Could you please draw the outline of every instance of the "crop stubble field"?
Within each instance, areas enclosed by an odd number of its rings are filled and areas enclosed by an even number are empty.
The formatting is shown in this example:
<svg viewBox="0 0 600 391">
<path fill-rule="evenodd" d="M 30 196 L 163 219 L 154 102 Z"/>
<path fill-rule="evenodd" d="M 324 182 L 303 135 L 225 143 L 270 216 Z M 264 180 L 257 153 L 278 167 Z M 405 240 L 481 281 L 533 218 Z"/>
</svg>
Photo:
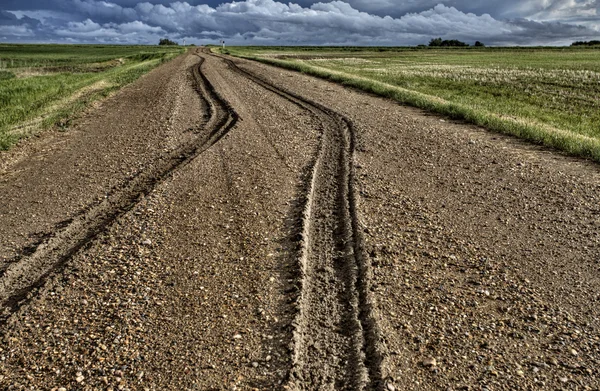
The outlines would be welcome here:
<svg viewBox="0 0 600 391">
<path fill-rule="evenodd" d="M 531 48 L 439 49 L 381 48 L 381 50 L 365 48 L 301 48 L 233 47 L 226 50 L 232 54 L 298 70 L 388 97 L 421 108 L 471 122 L 489 129 L 513 135 L 560 149 L 572 154 L 600 161 L 600 48 Z"/>
<path fill-rule="evenodd" d="M 177 48 L 141 46 L 46 45 L 28 45 L 0 44 L 0 149 L 6 149 L 22 138 L 54 125 L 65 128 L 73 115 L 85 108 L 93 101 L 106 96 L 112 92 L 135 80 L 161 63 L 182 53 L 183 49 Z"/>
<path fill-rule="evenodd" d="M 600 276 L 600 201 L 598 164 L 563 155 L 459 121 L 455 121 L 296 72 L 215 53 L 201 47 L 174 58 L 74 120 L 69 132 L 54 132 L 1 152 L 0 202 L 0 388 L 23 390 L 53 389 L 206 390 L 270 389 L 274 390 L 591 389 L 600 387 Z M 325 62 L 346 78 L 356 65 L 380 61 L 378 72 L 403 53 L 341 52 L 298 60 L 297 47 L 287 59 L 265 57 L 308 72 Z M 454 55 L 478 56 L 477 52 L 428 52 L 447 64 Z"/>
</svg>

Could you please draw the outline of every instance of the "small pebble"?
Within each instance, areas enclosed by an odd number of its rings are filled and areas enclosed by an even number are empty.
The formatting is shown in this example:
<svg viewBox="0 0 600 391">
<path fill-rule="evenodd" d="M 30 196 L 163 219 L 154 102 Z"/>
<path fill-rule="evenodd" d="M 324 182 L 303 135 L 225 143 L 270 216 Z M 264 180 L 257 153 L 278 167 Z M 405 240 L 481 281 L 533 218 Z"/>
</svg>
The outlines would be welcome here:
<svg viewBox="0 0 600 391">
<path fill-rule="evenodd" d="M 390 383 L 388 383 L 387 386 L 387 390 L 390 391 L 394 391 L 396 390 L 394 385 Z"/>
<path fill-rule="evenodd" d="M 422 361 L 423 366 L 428 367 L 433 367 L 437 366 L 437 362 L 435 358 L 427 358 Z"/>
<path fill-rule="evenodd" d="M 252 366 L 255 368 L 257 368 L 259 364 L 257 363 L 259 362 L 252 362 Z"/>
</svg>

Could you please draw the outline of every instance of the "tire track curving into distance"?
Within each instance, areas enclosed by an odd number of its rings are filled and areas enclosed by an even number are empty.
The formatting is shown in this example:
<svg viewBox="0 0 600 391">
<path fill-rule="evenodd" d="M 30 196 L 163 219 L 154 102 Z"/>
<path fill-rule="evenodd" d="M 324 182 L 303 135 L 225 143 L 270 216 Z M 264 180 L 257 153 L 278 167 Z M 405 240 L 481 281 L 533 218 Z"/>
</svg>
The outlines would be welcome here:
<svg viewBox="0 0 600 391">
<path fill-rule="evenodd" d="M 302 245 L 300 255 L 301 291 L 297 299 L 297 311 L 294 334 L 293 363 L 289 387 L 295 390 L 374 390 L 382 389 L 381 355 L 378 348 L 379 334 L 373 313 L 373 305 L 369 296 L 371 268 L 363 249 L 361 232 L 358 221 L 354 163 L 355 133 L 351 121 L 333 110 L 283 89 L 240 67 L 226 57 L 218 56 L 234 71 L 270 91 L 308 111 L 318 118 L 323 125 L 323 131 L 307 189 L 301 228 Z"/>
<path fill-rule="evenodd" d="M 239 118 L 228 102 L 219 95 L 202 72 L 202 66 L 205 60 L 202 56 L 196 53 L 201 60 L 191 68 L 195 89 L 209 110 L 209 116 L 202 133 L 193 141 L 157 158 L 152 168 L 141 172 L 121 187 L 112 191 L 100 204 L 93 206 L 75 218 L 67 225 L 54 233 L 35 248 L 30 254 L 12 262 L 3 272 L 0 277 L 0 326 L 5 325 L 11 315 L 32 299 L 36 290 L 43 286 L 50 275 L 62 272 L 72 257 L 110 227 L 115 220 L 133 208 L 161 182 L 177 170 L 183 167 L 196 158 L 226 135 L 236 124 Z"/>
</svg>

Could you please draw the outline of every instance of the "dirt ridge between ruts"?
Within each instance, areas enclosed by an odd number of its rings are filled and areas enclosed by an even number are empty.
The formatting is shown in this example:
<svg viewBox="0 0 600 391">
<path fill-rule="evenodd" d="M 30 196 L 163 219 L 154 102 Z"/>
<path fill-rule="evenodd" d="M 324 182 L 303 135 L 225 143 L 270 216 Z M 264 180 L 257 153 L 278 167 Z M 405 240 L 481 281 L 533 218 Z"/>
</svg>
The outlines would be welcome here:
<svg viewBox="0 0 600 391">
<path fill-rule="evenodd" d="M 355 132 L 351 121 L 342 115 L 322 105 L 283 89 L 239 67 L 229 59 L 219 56 L 232 69 L 270 91 L 308 111 L 320 119 L 324 127 L 305 198 L 304 213 L 301 228 L 302 245 L 300 257 L 301 280 L 301 292 L 297 300 L 298 312 L 295 324 L 292 370 L 290 388 L 299 390 L 328 388 L 335 389 L 381 389 L 383 385 L 381 370 L 381 357 L 378 346 L 380 340 L 378 328 L 374 319 L 372 301 L 369 295 L 371 270 L 363 249 L 361 232 L 359 226 L 354 164 Z M 341 310 L 334 315 L 339 322 L 337 331 L 322 321 L 332 315 L 326 299 L 341 302 Z M 339 286 L 333 287 L 330 280 L 319 284 L 319 273 L 325 269 L 329 269 L 329 276 Z M 324 352 L 315 351 L 314 346 L 322 344 L 335 344 L 326 348 Z M 333 254 L 328 254 L 327 245 L 333 245 Z M 345 348 L 342 356 L 338 356 L 339 350 Z"/>
<path fill-rule="evenodd" d="M 200 135 L 191 142 L 157 159 L 157 164 L 153 169 L 142 171 L 121 189 L 117 189 L 106 197 L 104 201 L 75 218 L 60 230 L 38 245 L 31 254 L 16 260 L 5 268 L 0 276 L 0 326 L 4 325 L 14 313 L 31 299 L 33 291 L 43 285 L 48 276 L 55 272 L 59 272 L 76 253 L 87 245 L 110 226 L 117 218 L 133 208 L 138 203 L 158 184 L 170 175 L 197 157 L 217 142 L 235 126 L 239 118 L 228 102 L 219 95 L 201 71 L 204 58 L 199 55 L 201 61 L 192 69 L 196 90 L 200 97 L 210 108 L 210 116 L 206 125 L 209 133 L 205 136 Z"/>
</svg>

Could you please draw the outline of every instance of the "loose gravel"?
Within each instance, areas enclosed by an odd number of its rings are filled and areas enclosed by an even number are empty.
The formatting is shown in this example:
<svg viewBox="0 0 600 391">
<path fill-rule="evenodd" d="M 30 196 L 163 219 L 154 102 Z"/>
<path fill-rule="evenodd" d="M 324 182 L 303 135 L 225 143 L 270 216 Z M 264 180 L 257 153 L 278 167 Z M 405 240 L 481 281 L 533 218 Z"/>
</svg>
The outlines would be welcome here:
<svg viewBox="0 0 600 391">
<path fill-rule="evenodd" d="M 276 86 L 320 104 L 351 120 L 356 136 L 354 161 L 357 226 L 371 274 L 363 274 L 375 305 L 370 311 L 378 332 L 371 342 L 381 354 L 382 389 L 468 389 L 477 390 L 530 389 L 598 389 L 600 272 L 598 264 L 599 167 L 461 123 L 456 123 L 317 79 L 247 61 L 235 60 L 237 65 Z M 306 186 L 325 128 L 317 116 L 230 68 L 222 59 L 202 53 L 204 77 L 239 116 L 237 124 L 209 149 L 172 172 L 69 259 L 61 273 L 52 274 L 0 328 L 0 388 L 19 390 L 187 390 L 324 388 L 292 377 L 298 315 L 302 313 L 302 274 L 299 269 L 303 227 L 299 214 L 306 199 Z M 83 117 L 73 132 L 51 134 L 2 155 L 0 235 L 3 266 L 27 257 L 30 250 L 102 200 L 107 192 L 157 164 L 152 158 L 204 135 L 211 112 L 194 82 L 193 69 L 201 60 L 190 53 L 154 71 Z M 332 383 L 330 389 L 348 389 L 347 383 Z"/>
<path fill-rule="evenodd" d="M 596 164 L 568 157 L 463 123 L 457 123 L 319 80 L 255 63 L 246 67 L 271 78 L 273 82 L 319 101 L 354 120 L 359 138 L 357 158 L 360 198 L 359 210 L 374 273 L 373 285 L 385 353 L 384 372 L 388 386 L 398 389 L 471 389 L 475 390 L 550 389 L 599 389 L 598 364 L 600 360 L 600 270 L 598 262 L 600 235 L 599 169 Z"/>
</svg>

